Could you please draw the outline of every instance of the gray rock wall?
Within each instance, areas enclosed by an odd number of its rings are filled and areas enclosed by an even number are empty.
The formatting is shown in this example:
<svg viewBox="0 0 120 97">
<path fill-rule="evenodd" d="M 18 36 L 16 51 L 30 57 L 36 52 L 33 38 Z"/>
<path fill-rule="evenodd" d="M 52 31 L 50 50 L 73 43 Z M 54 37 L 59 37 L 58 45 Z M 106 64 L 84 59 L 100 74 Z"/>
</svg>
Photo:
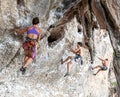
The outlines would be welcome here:
<svg viewBox="0 0 120 97">
<path fill-rule="evenodd" d="M 0 2 L 1 11 L 0 20 L 0 27 L 1 31 L 0 42 L 0 81 L 0 97 L 109 97 L 109 91 L 108 74 L 109 70 L 100 73 L 96 76 L 92 75 L 98 70 L 91 71 L 90 68 L 91 66 L 102 65 L 101 61 L 96 57 L 108 58 L 110 63 L 112 63 L 113 57 L 113 50 L 110 39 L 109 35 L 109 31 L 100 28 L 92 30 L 90 41 L 92 48 L 94 52 L 94 62 L 95 63 L 91 64 L 91 60 L 90 53 L 88 48 L 82 48 L 82 52 L 84 64 L 80 66 L 74 61 L 72 61 L 70 76 L 64 77 L 65 72 L 66 74 L 66 64 L 61 64 L 61 59 L 65 59 L 68 56 L 74 54 L 70 53 L 68 47 L 71 43 L 74 50 L 77 42 L 80 41 L 84 43 L 86 38 L 83 32 L 78 33 L 78 18 L 72 15 L 75 7 L 72 9 L 68 8 L 64 9 L 68 14 L 62 14 L 59 20 L 56 16 L 56 10 L 57 6 L 64 6 L 58 3 L 62 1 L 52 0 L 28 0 L 30 1 L 24 0 L 25 1 L 20 0 L 14 1 L 10 0 L 8 1 L 4 1 Z M 31 19 L 35 16 L 39 16 L 40 20 L 40 26 L 43 32 L 41 42 L 40 40 L 38 51 L 36 62 L 30 64 L 25 75 L 22 75 L 19 69 L 22 65 L 23 61 L 23 50 L 21 47 L 22 41 L 23 43 L 24 37 L 22 36 L 13 36 L 14 29 L 19 28 L 26 26 L 31 25 Z M 54 42 L 49 46 L 48 36 L 55 37 L 60 38 Z M 52 29 L 48 32 L 45 30 L 52 24 L 54 24 L 58 27 Z M 120 78 L 117 73 L 117 79 Z M 116 22 L 117 26 L 120 22 Z M 82 0 L 75 0 L 80 2 Z M 115 14 L 115 20 L 117 20 Z M 64 34 L 58 34 L 62 32 Z M 60 30 L 60 28 L 63 29 L 64 30 Z M 78 6 L 77 4 L 74 6 Z M 117 67 L 118 65 L 114 66 Z M 59 25 L 62 24 L 62 26 Z M 97 25 L 100 26 L 100 24 Z"/>
</svg>

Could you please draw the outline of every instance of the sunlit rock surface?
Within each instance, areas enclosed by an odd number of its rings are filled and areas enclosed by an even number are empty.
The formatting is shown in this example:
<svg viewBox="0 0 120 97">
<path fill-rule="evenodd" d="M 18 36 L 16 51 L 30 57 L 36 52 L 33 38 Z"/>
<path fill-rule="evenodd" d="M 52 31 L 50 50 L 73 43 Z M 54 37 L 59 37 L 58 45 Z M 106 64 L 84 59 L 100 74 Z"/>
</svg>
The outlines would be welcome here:
<svg viewBox="0 0 120 97">
<path fill-rule="evenodd" d="M 61 4 L 62 0 L 39 0 L 41 1 L 33 0 L 17 0 L 17 2 L 13 0 L 6 1 L 0 2 L 1 6 L 0 13 L 1 11 L 0 20 L 0 30 L 1 28 L 0 36 L 0 68 L 0 97 L 109 97 L 109 90 L 110 84 L 117 86 L 115 81 L 113 70 L 111 74 L 113 78 L 111 77 L 110 83 L 108 78 L 109 70 L 101 72 L 96 76 L 92 75 L 98 70 L 91 71 L 91 66 L 102 65 L 101 61 L 97 57 L 105 58 L 109 58 L 109 63 L 112 68 L 113 54 L 113 50 L 110 39 L 109 34 L 107 30 L 98 28 L 93 30 L 92 34 L 92 38 L 90 38 L 91 45 L 94 47 L 94 61 L 92 65 L 89 51 L 87 47 L 82 47 L 83 66 L 79 64 L 73 60 L 71 66 L 70 76 L 64 77 L 66 70 L 67 63 L 61 64 L 61 59 L 65 59 L 68 55 L 74 55 L 69 50 L 69 45 L 71 45 L 74 50 L 78 42 L 86 43 L 84 40 L 83 29 L 82 32 L 78 32 L 78 22 L 75 16 L 64 24 L 63 30 L 56 29 L 56 28 L 49 31 L 46 30 L 50 25 L 55 23 L 63 18 L 63 13 L 69 6 L 64 7 L 64 4 Z M 21 47 L 21 45 L 24 40 L 24 36 L 17 36 L 13 35 L 14 29 L 23 27 L 31 25 L 31 20 L 34 16 L 38 16 L 40 19 L 40 26 L 43 32 L 41 41 L 39 43 L 38 53 L 35 61 L 28 66 L 25 76 L 24 74 L 23 76 L 19 70 L 22 65 L 23 61 L 23 50 Z M 51 35 L 52 39 L 53 37 L 57 37 L 56 41 L 50 43 L 47 38 Z M 62 9 L 63 7 L 62 11 L 56 11 L 59 5 Z M 80 2 L 81 0 L 75 0 Z M 66 4 L 70 4 L 65 2 L 64 2 Z M 69 1 L 72 3 L 72 0 Z M 56 31 L 60 30 L 59 31 L 59 33 Z"/>
</svg>

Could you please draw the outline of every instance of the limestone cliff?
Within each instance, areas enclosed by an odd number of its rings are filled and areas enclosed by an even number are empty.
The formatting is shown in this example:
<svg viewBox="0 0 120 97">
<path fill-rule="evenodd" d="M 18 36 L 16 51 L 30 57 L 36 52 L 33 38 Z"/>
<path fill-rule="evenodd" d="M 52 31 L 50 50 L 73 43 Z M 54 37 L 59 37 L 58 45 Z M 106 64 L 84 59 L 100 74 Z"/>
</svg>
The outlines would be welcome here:
<svg viewBox="0 0 120 97">
<path fill-rule="evenodd" d="M 120 1 L 118 0 L 64 0 L 8 0 L 0 1 L 0 37 L 0 97 L 110 97 L 116 97 L 112 88 L 116 89 L 110 85 L 116 86 L 116 82 L 113 71 L 111 69 L 112 66 L 114 66 L 114 70 L 116 77 L 118 85 L 118 97 L 120 97 L 120 85 L 119 56 L 120 50 L 119 46 L 120 26 Z M 31 25 L 31 21 L 34 16 L 38 16 L 40 20 L 40 26 L 42 30 L 42 35 L 38 50 L 36 61 L 32 63 L 28 66 L 26 74 L 23 76 L 19 70 L 22 65 L 23 61 L 23 50 L 20 45 L 23 43 L 25 35 L 16 36 L 13 34 L 15 29 L 20 28 Z M 69 44 L 75 49 L 76 45 L 79 41 L 83 43 L 84 47 L 82 49 L 83 65 L 79 65 L 78 63 L 73 60 L 72 62 L 70 76 L 64 77 L 64 75 L 66 72 L 66 64 L 61 64 L 61 59 L 65 59 L 68 55 L 74 55 L 69 50 Z M 92 75 L 97 71 L 96 70 L 92 71 L 90 69 L 91 66 L 102 65 L 102 64 L 98 57 L 105 58 L 109 58 L 109 70 L 101 72 L 96 76 Z M 55 28 L 50 28 L 52 24 Z"/>
</svg>

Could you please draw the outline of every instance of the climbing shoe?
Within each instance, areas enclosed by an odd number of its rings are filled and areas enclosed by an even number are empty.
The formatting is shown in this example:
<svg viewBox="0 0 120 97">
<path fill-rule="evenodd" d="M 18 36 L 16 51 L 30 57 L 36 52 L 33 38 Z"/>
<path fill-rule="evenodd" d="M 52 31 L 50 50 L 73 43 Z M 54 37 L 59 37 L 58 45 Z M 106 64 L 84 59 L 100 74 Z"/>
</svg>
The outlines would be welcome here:
<svg viewBox="0 0 120 97">
<path fill-rule="evenodd" d="M 26 69 L 26 67 L 21 67 L 20 70 L 24 76 Z"/>
<path fill-rule="evenodd" d="M 71 74 L 67 73 L 63 76 L 65 77 L 70 75 Z"/>
<path fill-rule="evenodd" d="M 22 67 L 21 66 L 20 71 L 23 71 L 24 68 Z"/>
</svg>

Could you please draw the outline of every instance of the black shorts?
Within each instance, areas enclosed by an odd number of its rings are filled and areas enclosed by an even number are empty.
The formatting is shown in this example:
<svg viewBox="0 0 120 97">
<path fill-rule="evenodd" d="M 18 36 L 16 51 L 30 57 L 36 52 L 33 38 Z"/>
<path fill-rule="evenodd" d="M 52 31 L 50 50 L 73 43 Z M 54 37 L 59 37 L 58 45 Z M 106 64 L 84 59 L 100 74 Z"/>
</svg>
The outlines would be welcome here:
<svg viewBox="0 0 120 97">
<path fill-rule="evenodd" d="M 76 54 L 76 56 L 74 58 L 75 61 L 77 61 L 77 59 L 81 61 L 81 63 L 79 64 L 83 65 L 83 61 L 81 56 Z"/>
<path fill-rule="evenodd" d="M 104 70 L 102 71 L 107 70 L 107 67 L 105 66 L 101 66 L 101 70 Z"/>
</svg>

